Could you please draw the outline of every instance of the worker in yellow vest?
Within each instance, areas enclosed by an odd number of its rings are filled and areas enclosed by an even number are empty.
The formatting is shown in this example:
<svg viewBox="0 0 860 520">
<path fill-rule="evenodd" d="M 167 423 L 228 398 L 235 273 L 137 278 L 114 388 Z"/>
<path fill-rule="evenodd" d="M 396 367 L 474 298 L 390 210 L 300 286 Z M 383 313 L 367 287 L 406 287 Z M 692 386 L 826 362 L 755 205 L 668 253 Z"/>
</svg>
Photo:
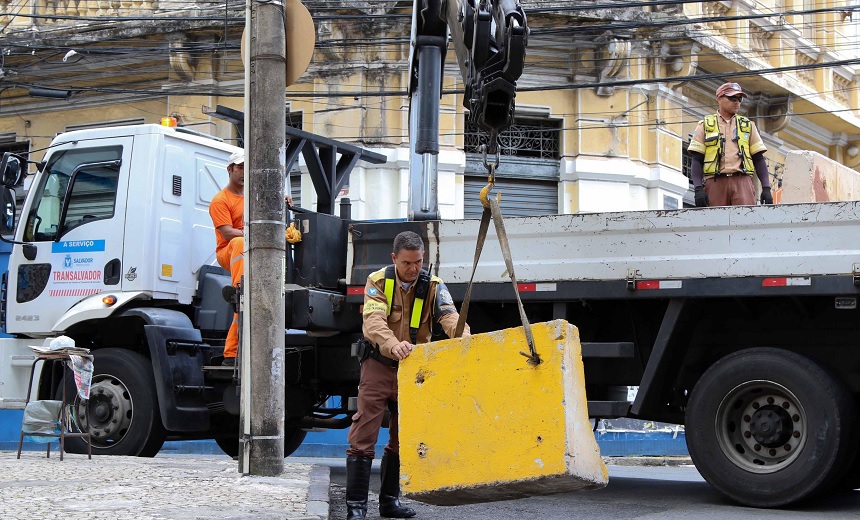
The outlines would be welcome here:
<svg viewBox="0 0 860 520">
<path fill-rule="evenodd" d="M 695 191 L 695 203 L 697 207 L 755 205 L 755 187 L 751 176 L 758 175 L 762 189 L 760 200 L 762 204 L 773 204 L 770 178 L 764 154 L 767 150 L 754 123 L 746 117 L 737 114 L 745 94 L 738 83 L 725 83 L 715 90 L 719 108 L 717 113 L 706 116 L 697 126 L 688 149 L 692 158 L 691 174 Z"/>
</svg>

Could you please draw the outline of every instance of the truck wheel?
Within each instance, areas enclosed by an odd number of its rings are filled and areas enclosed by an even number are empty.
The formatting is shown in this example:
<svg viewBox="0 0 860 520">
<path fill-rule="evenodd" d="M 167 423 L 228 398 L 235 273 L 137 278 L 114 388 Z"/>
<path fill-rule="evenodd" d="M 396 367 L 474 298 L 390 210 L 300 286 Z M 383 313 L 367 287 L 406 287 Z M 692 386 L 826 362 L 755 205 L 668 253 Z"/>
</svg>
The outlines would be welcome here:
<svg viewBox="0 0 860 520">
<path fill-rule="evenodd" d="M 92 453 L 102 455 L 125 455 L 151 457 L 156 455 L 164 443 L 165 431 L 161 422 L 152 369 L 150 360 L 139 354 L 123 349 L 109 348 L 94 351 L 94 368 L 89 401 L 85 403 L 80 400 L 71 375 L 67 372 L 67 399 L 75 395 L 73 410 L 74 415 L 73 428 L 78 431 L 89 431 L 91 435 Z M 86 441 L 80 438 L 68 438 L 66 442 L 66 451 L 73 453 L 87 453 Z"/>
<path fill-rule="evenodd" d="M 851 441 L 854 448 L 853 456 L 849 457 L 850 462 L 846 462 L 846 469 L 845 474 L 837 485 L 836 491 L 860 489 L 860 394 L 854 394 L 853 397 L 855 405 L 855 413 L 854 436 Z"/>
<path fill-rule="evenodd" d="M 845 475 L 839 484 L 837 490 L 852 491 L 850 490 L 860 489 L 860 453 L 855 455 L 853 462 L 849 466 Z"/>
<path fill-rule="evenodd" d="M 237 435 L 231 437 L 223 435 L 214 438 L 215 442 L 224 453 L 232 458 L 236 458 L 239 453 L 239 437 L 237 432 Z"/>
<path fill-rule="evenodd" d="M 231 457 L 236 457 L 239 453 L 239 418 L 236 416 L 236 435 L 232 435 L 225 434 L 215 437 L 215 442 L 222 451 Z M 288 457 L 296 451 L 305 439 L 307 432 L 298 428 L 287 428 L 284 432 L 284 457 Z"/>
<path fill-rule="evenodd" d="M 289 428 L 285 430 L 284 454 L 285 458 L 291 455 L 300 447 L 306 436 L 307 432 L 304 430 L 296 428 Z"/>
<path fill-rule="evenodd" d="M 218 413 L 210 416 L 210 430 L 216 443 L 222 450 L 227 455 L 233 458 L 237 457 L 239 453 L 240 421 L 240 416 L 227 413 Z"/>
<path fill-rule="evenodd" d="M 742 504 L 754 507 L 780 507 L 802 500 L 829 489 L 847 471 L 845 460 L 853 452 L 850 443 L 855 415 L 852 397 L 840 382 L 808 358 L 788 351 L 770 348 L 754 348 L 733 353 L 720 360 L 707 370 L 694 387 L 686 409 L 686 436 L 689 452 L 697 468 L 705 479 L 726 496 Z"/>
</svg>

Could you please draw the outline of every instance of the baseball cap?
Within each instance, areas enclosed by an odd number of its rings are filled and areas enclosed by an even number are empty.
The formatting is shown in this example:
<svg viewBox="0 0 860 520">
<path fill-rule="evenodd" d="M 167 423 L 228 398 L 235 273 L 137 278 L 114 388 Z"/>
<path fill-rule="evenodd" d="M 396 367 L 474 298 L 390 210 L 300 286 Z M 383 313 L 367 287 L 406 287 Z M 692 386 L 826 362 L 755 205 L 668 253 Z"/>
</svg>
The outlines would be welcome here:
<svg viewBox="0 0 860 520">
<path fill-rule="evenodd" d="M 234 153 L 230 155 L 228 162 L 228 166 L 236 164 L 244 164 L 244 150 L 234 152 Z"/>
<path fill-rule="evenodd" d="M 742 90 L 738 83 L 723 83 L 716 91 L 716 97 L 718 98 L 724 96 L 732 96 L 739 95 L 743 97 L 748 97 Z"/>
</svg>

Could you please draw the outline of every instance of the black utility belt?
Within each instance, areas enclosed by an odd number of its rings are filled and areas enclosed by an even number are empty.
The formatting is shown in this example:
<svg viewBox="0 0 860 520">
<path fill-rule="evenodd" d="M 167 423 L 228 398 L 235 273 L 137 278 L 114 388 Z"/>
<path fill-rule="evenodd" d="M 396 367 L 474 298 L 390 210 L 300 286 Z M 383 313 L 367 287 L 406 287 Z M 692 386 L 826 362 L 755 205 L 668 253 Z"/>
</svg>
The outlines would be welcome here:
<svg viewBox="0 0 860 520">
<path fill-rule="evenodd" d="M 400 363 L 396 360 L 392 359 L 381 354 L 379 350 L 369 341 L 365 339 L 362 339 L 359 344 L 360 352 L 360 359 L 362 362 L 368 358 L 373 359 L 385 365 L 396 369 Z"/>
<path fill-rule="evenodd" d="M 714 174 L 714 177 L 723 177 L 742 176 L 751 176 L 752 174 L 751 173 L 741 172 L 737 172 L 733 173 L 718 173 Z"/>
</svg>

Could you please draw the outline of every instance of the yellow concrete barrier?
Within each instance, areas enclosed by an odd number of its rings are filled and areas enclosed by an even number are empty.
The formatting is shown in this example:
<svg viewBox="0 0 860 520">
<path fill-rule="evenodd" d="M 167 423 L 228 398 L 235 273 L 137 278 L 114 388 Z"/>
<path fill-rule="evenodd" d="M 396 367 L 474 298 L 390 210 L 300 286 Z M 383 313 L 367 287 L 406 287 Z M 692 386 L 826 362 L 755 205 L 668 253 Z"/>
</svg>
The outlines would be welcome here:
<svg viewBox="0 0 860 520">
<path fill-rule="evenodd" d="M 608 475 L 588 419 L 580 341 L 577 328 L 563 320 L 532 325 L 536 349 L 543 363 L 532 366 L 520 352 L 529 352 L 522 327 L 473 336 L 460 340 L 447 340 L 417 346 L 410 356 L 401 362 L 398 373 L 401 482 L 404 495 L 430 504 L 451 505 L 499 500 L 603 487 L 608 483 Z"/>
</svg>

